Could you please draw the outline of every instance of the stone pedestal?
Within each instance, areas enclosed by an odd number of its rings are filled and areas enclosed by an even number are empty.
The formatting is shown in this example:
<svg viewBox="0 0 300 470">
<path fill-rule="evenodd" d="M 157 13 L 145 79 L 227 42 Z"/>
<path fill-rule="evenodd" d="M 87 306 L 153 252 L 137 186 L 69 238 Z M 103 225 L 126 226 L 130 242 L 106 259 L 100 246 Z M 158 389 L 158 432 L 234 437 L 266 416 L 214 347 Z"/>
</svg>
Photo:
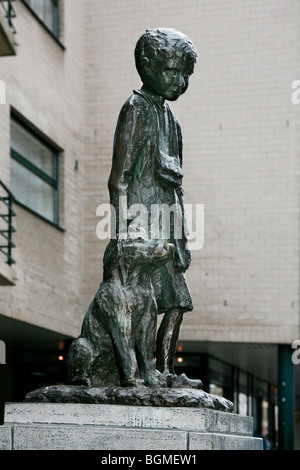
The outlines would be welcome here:
<svg viewBox="0 0 300 470">
<path fill-rule="evenodd" d="M 5 420 L 4 425 L 0 427 L 0 450 L 136 450 L 185 451 L 190 452 L 198 450 L 262 450 L 262 439 L 252 437 L 253 427 L 252 418 L 217 410 L 198 407 L 169 407 L 137 406 L 102 404 L 23 402 L 25 403 L 7 403 L 5 407 Z"/>
</svg>

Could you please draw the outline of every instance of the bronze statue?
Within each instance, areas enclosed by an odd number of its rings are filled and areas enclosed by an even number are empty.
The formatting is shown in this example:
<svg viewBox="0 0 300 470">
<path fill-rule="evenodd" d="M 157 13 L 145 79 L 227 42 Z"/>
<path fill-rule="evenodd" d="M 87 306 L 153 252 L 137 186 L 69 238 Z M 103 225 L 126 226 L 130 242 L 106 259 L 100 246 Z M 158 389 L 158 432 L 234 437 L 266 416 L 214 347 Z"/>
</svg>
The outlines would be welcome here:
<svg viewBox="0 0 300 470">
<path fill-rule="evenodd" d="M 191 262 L 191 256 L 187 244 L 182 183 L 182 137 L 180 124 L 166 101 L 176 101 L 187 89 L 197 58 L 195 47 L 188 37 L 175 29 L 159 28 L 148 30 L 137 42 L 135 53 L 136 67 L 143 83 L 141 89 L 136 89 L 121 109 L 115 133 L 112 168 L 108 184 L 111 204 L 114 208 L 116 230 L 107 247 L 104 258 L 104 278 L 84 320 L 81 336 L 72 343 L 68 358 L 70 382 L 89 385 L 155 386 L 186 387 L 201 388 L 201 380 L 189 380 L 184 374 L 177 377 L 173 368 L 173 361 L 183 314 L 193 309 L 192 301 L 184 274 Z M 148 218 L 142 233 L 135 210 L 137 206 L 144 208 L 148 217 L 157 208 L 156 226 Z M 167 232 L 160 210 L 161 205 L 167 206 L 172 212 Z M 164 314 L 156 339 L 157 314 Z M 125 214 L 125 225 L 120 226 L 120 220 Z M 153 359 L 156 342 L 156 365 Z M 126 201 L 126 207 L 124 212 L 122 201 Z"/>
<path fill-rule="evenodd" d="M 184 274 L 190 265 L 191 257 L 187 244 L 182 185 L 182 138 L 180 125 L 166 101 L 175 101 L 187 90 L 189 77 L 193 73 L 197 55 L 193 43 L 183 34 L 173 29 L 158 28 L 147 31 L 137 43 L 135 53 L 136 65 L 143 83 L 141 89 L 136 89 L 121 109 L 115 133 L 112 167 L 108 185 L 114 226 L 103 259 L 103 280 L 85 315 L 80 336 L 72 342 L 67 358 L 69 381 L 67 385 L 46 386 L 28 393 L 25 398 L 25 402 L 93 403 L 170 407 L 202 407 L 231 412 L 234 404 L 225 398 L 203 392 L 201 380 L 187 378 L 185 374 L 176 375 L 172 366 L 178 337 L 184 313 L 193 310 L 192 302 Z M 164 316 L 157 333 L 158 314 Z M 165 217 L 164 209 L 170 217 Z"/>
</svg>

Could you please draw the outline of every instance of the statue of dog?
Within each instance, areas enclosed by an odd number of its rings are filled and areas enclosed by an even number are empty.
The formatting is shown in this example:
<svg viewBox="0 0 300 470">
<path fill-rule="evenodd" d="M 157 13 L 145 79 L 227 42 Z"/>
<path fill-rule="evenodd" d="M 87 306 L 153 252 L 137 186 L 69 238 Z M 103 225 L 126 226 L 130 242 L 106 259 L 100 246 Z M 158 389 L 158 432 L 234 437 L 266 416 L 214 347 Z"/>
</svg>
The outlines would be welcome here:
<svg viewBox="0 0 300 470">
<path fill-rule="evenodd" d="M 69 383 L 93 386 L 124 386 L 128 387 L 149 386 L 167 386 L 162 375 L 156 368 L 154 354 L 157 320 L 157 306 L 151 280 L 151 275 L 155 269 L 164 265 L 173 256 L 174 248 L 172 244 L 142 239 L 129 239 L 121 241 L 111 240 L 104 255 L 104 270 L 103 281 L 89 307 L 84 319 L 80 336 L 72 343 L 68 353 L 67 360 Z"/>
</svg>

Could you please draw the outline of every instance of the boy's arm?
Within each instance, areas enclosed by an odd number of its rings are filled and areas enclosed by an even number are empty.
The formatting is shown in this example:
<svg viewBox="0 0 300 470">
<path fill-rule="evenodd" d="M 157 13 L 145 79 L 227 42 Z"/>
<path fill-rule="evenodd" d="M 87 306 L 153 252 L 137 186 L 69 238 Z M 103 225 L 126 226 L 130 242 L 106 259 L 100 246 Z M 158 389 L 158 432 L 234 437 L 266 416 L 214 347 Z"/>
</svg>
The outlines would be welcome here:
<svg viewBox="0 0 300 470">
<path fill-rule="evenodd" d="M 174 136 L 176 135 L 178 144 L 178 153 L 177 158 L 164 154 L 160 153 L 160 164 L 158 168 L 158 173 L 161 178 L 166 181 L 172 185 L 177 187 L 181 187 L 182 185 L 183 172 L 182 169 L 182 150 L 183 146 L 182 137 L 181 125 L 177 118 L 172 114 L 176 130 L 176 134 Z"/>
<path fill-rule="evenodd" d="M 143 104 L 139 105 L 129 100 L 123 107 L 120 113 L 114 139 L 114 147 L 112 167 L 108 183 L 111 201 L 111 203 L 115 208 L 118 220 L 119 214 L 119 205 L 120 197 L 127 197 L 129 185 L 134 173 L 135 165 L 138 159 L 143 153 L 142 151 L 148 140 L 149 139 L 147 129 L 149 129 L 149 113 Z"/>
<path fill-rule="evenodd" d="M 182 166 L 183 162 L 183 141 L 181 125 L 177 118 L 176 119 L 176 124 L 178 139 L 179 154 L 179 158 L 181 166 Z"/>
<path fill-rule="evenodd" d="M 183 254 L 182 258 L 180 262 L 180 266 L 183 272 L 187 270 L 190 265 L 191 261 L 191 253 L 188 247 L 187 241 L 187 237 L 189 233 L 189 230 L 187 224 L 187 220 L 185 214 L 183 196 L 183 191 L 181 188 L 181 197 L 178 199 L 181 201 L 184 220 L 183 227 L 183 240 L 185 243 L 185 248 L 182 254 Z M 176 123 L 178 139 L 179 153 L 179 158 L 181 166 L 183 162 L 183 140 L 181 127 L 180 123 L 176 118 Z"/>
</svg>

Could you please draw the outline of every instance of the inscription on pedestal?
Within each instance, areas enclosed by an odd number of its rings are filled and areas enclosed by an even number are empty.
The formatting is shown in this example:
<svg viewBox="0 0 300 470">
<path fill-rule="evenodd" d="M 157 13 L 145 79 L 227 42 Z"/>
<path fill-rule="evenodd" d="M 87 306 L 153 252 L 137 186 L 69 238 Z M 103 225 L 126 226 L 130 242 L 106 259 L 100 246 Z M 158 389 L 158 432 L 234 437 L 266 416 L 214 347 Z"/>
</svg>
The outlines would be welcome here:
<svg viewBox="0 0 300 470">
<path fill-rule="evenodd" d="M 163 421 L 157 417 L 149 416 L 142 416 L 144 415 L 135 416 L 128 414 L 128 425 L 133 427 L 154 428 L 158 428 L 165 427 L 165 423 L 161 422 Z"/>
</svg>

